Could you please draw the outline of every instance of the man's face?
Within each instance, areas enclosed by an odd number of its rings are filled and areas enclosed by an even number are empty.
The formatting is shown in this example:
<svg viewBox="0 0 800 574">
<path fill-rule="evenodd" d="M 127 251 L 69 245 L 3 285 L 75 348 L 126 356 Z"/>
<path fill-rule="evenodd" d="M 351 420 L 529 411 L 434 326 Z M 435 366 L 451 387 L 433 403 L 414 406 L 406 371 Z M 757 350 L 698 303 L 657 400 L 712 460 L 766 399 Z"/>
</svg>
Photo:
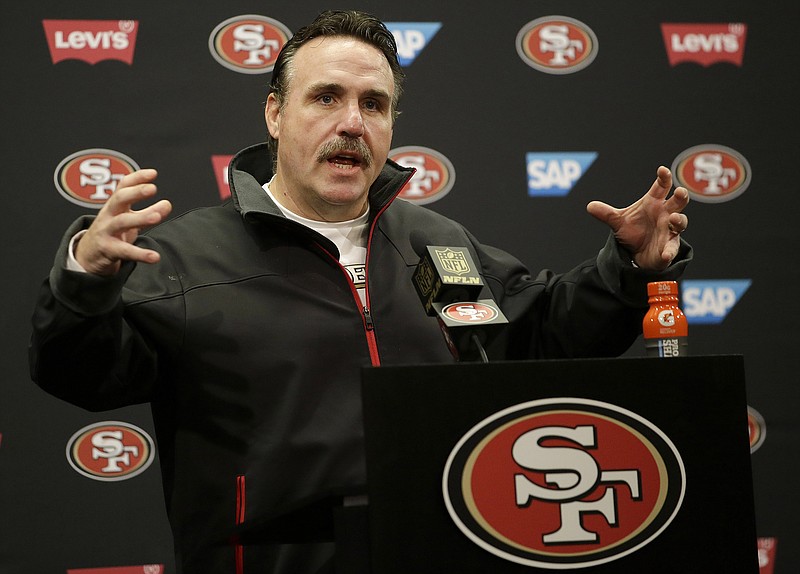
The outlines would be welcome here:
<svg viewBox="0 0 800 574">
<path fill-rule="evenodd" d="M 384 55 L 375 47 L 351 37 L 322 37 L 310 41 L 298 49 L 293 60 L 290 79 L 283 109 L 279 111 L 277 102 L 271 93 L 268 99 L 265 115 L 270 134 L 279 141 L 277 168 L 271 191 L 285 207 L 310 219 L 326 221 L 341 221 L 354 218 L 365 212 L 368 189 L 379 174 L 386 160 L 391 143 L 393 124 L 391 104 L 394 88 L 392 72 Z"/>
</svg>

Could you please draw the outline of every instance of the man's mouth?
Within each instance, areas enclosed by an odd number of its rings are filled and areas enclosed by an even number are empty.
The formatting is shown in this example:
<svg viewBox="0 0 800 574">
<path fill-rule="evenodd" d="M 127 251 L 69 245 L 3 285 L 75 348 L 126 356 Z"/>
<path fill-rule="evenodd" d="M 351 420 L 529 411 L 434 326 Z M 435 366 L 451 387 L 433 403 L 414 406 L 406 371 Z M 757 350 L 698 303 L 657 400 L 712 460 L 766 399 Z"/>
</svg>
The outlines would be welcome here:
<svg viewBox="0 0 800 574">
<path fill-rule="evenodd" d="M 320 150 L 318 156 L 319 162 L 327 162 L 335 168 L 343 170 L 351 170 L 359 167 L 370 168 L 372 161 L 372 157 L 369 149 L 363 141 L 357 139 L 343 138 L 338 138 L 324 144 Z"/>
<path fill-rule="evenodd" d="M 339 169 L 345 170 L 349 170 L 360 165 L 362 163 L 359 157 L 348 155 L 335 155 L 327 159 L 329 164 Z"/>
</svg>

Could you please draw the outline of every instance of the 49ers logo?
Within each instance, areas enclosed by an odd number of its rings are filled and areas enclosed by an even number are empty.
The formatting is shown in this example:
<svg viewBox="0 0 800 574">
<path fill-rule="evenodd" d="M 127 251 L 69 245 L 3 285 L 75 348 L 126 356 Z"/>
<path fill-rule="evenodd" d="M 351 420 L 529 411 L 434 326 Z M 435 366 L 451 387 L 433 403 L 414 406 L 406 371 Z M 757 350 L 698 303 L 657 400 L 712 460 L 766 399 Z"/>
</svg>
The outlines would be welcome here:
<svg viewBox="0 0 800 574">
<path fill-rule="evenodd" d="M 214 28 L 209 37 L 209 49 L 215 60 L 225 67 L 234 71 L 247 74 L 261 74 L 271 72 L 281 49 L 291 36 L 291 32 L 286 26 L 274 19 L 258 15 L 242 15 L 225 20 Z"/>
<path fill-rule="evenodd" d="M 560 75 L 573 73 L 585 68 L 592 63 L 598 53 L 598 40 L 593 31 L 585 24 L 575 19 L 563 16 L 547 16 L 531 21 L 520 30 L 516 40 L 517 52 L 524 62 L 535 69 L 546 73 Z"/>
<path fill-rule="evenodd" d="M 755 409 L 749 406 L 747 407 L 748 429 L 750 448 L 750 452 L 752 453 L 759 449 L 765 440 L 766 438 L 766 423 L 762 415 Z"/>
<path fill-rule="evenodd" d="M 692 199 L 707 203 L 718 203 L 730 201 L 743 193 L 750 184 L 751 172 L 749 163 L 739 152 L 724 146 L 713 144 L 706 144 L 692 147 L 679 154 L 673 163 L 672 170 L 679 184 L 687 188 Z"/>
<path fill-rule="evenodd" d="M 476 544 L 503 559 L 528 566 L 552 569 L 571 569 L 608 563 L 640 549 L 664 531 L 679 511 L 685 493 L 685 470 L 679 453 L 666 435 L 643 417 L 611 404 L 580 398 L 555 398 L 520 404 L 496 413 L 476 425 L 458 442 L 447 460 L 443 478 L 443 491 L 448 512 L 460 530 Z"/>
<path fill-rule="evenodd" d="M 83 150 L 72 154 L 61 161 L 56 168 L 54 175 L 54 183 L 59 193 L 71 202 L 89 208 L 100 209 L 114 191 L 119 181 L 126 175 L 140 168 L 130 157 L 112 150 L 95 148 Z"/>
<path fill-rule="evenodd" d="M 150 436 L 140 428 L 124 422 L 108 421 L 93 424 L 81 429 L 72 436 L 67 444 L 66 453 L 70 465 L 79 473 L 89 478 L 100 481 L 119 481 L 131 478 L 145 471 L 153 462 L 155 454 L 154 444 Z"/>
<path fill-rule="evenodd" d="M 499 316 L 499 311 L 491 305 L 477 302 L 461 302 L 450 304 L 442 309 L 442 314 L 450 319 L 459 323 L 473 324 L 476 323 L 486 323 L 490 322 Z"/>
<path fill-rule="evenodd" d="M 406 146 L 391 150 L 388 157 L 401 166 L 415 168 L 416 172 L 403 188 L 398 197 L 416 204 L 426 204 L 439 200 L 451 190 L 455 182 L 455 169 L 449 159 L 439 152 L 429 148 L 418 146 Z"/>
</svg>

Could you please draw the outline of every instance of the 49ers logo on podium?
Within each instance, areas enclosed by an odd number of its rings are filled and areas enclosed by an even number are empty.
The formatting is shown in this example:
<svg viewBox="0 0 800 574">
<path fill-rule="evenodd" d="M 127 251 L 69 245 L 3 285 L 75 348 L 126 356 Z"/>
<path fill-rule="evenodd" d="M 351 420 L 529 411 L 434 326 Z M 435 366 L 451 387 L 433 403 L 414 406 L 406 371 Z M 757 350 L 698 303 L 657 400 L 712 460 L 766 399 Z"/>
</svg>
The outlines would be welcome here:
<svg viewBox="0 0 800 574">
<path fill-rule="evenodd" d="M 78 473 L 89 478 L 100 481 L 119 481 L 128 479 L 143 473 L 154 461 L 155 451 L 153 440 L 143 429 L 127 423 L 115 421 L 107 421 L 93 424 L 79 430 L 69 440 L 66 449 L 66 455 L 69 463 Z"/>
<path fill-rule="evenodd" d="M 416 172 L 403 188 L 398 197 L 416 204 L 427 204 L 438 200 L 445 196 L 452 188 L 455 182 L 455 169 L 449 159 L 439 152 L 429 148 L 418 146 L 406 146 L 390 150 L 389 158 L 401 166 L 415 168 Z"/>
<path fill-rule="evenodd" d="M 476 544 L 501 558 L 528 566 L 551 569 L 583 568 L 609 562 L 636 551 L 653 540 L 666 529 L 681 508 L 685 490 L 685 471 L 681 457 L 669 438 L 650 422 L 632 412 L 611 404 L 581 398 L 556 398 L 528 402 L 500 411 L 477 424 L 459 441 L 448 458 L 442 480 L 446 507 L 459 529 Z"/>
<path fill-rule="evenodd" d="M 100 209 L 115 190 L 118 183 L 124 176 L 139 169 L 138 165 L 129 157 L 119 152 L 107 149 L 96 148 L 83 150 L 69 155 L 58 164 L 54 174 L 54 183 L 59 193 L 71 202 L 89 208 Z"/>
<path fill-rule="evenodd" d="M 291 32 L 283 23 L 268 17 L 257 15 L 242 15 L 225 20 L 215 27 L 209 37 L 209 47 L 211 54 L 218 63 L 231 70 L 247 74 L 261 74 L 271 72 L 281 49 L 291 36 Z"/>
</svg>

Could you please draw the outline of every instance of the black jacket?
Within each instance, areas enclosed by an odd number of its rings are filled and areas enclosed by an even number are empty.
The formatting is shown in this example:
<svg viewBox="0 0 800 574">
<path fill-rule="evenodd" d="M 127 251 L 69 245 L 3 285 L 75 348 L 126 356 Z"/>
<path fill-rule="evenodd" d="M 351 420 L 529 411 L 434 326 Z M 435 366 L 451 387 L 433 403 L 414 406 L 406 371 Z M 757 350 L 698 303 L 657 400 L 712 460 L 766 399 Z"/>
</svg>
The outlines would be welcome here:
<svg viewBox="0 0 800 574">
<path fill-rule="evenodd" d="M 270 178 L 270 159 L 264 144 L 243 150 L 232 162 L 229 175 L 232 199 L 221 206 L 194 210 L 168 221 L 140 237 L 137 242 L 162 254 L 156 265 L 126 265 L 115 278 L 103 278 L 64 270 L 67 238 L 90 223 L 90 217 L 77 221 L 66 235 L 34 313 L 31 352 L 31 376 L 45 390 L 83 408 L 101 410 L 148 401 L 152 404 L 167 508 L 184 572 L 235 572 L 233 550 L 207 547 L 244 518 L 258 517 L 292 501 L 341 488 L 364 484 L 365 475 L 358 372 L 363 366 L 452 362 L 436 320 L 424 314 L 410 277 L 419 259 L 408 237 L 418 233 L 428 245 L 468 246 L 489 289 L 511 324 L 489 351 L 494 359 L 612 356 L 624 352 L 641 331 L 647 281 L 677 278 L 691 255 L 688 245 L 667 272 L 654 274 L 635 269 L 612 237 L 597 257 L 560 276 L 545 270 L 533 278 L 521 263 L 501 250 L 481 245 L 460 225 L 429 210 L 394 198 L 412 172 L 389 162 L 370 191 L 371 222 L 367 266 L 368 314 L 363 307 L 332 243 L 307 228 L 284 218 L 260 186 Z M 303 572 L 296 563 L 285 571 Z"/>
</svg>

